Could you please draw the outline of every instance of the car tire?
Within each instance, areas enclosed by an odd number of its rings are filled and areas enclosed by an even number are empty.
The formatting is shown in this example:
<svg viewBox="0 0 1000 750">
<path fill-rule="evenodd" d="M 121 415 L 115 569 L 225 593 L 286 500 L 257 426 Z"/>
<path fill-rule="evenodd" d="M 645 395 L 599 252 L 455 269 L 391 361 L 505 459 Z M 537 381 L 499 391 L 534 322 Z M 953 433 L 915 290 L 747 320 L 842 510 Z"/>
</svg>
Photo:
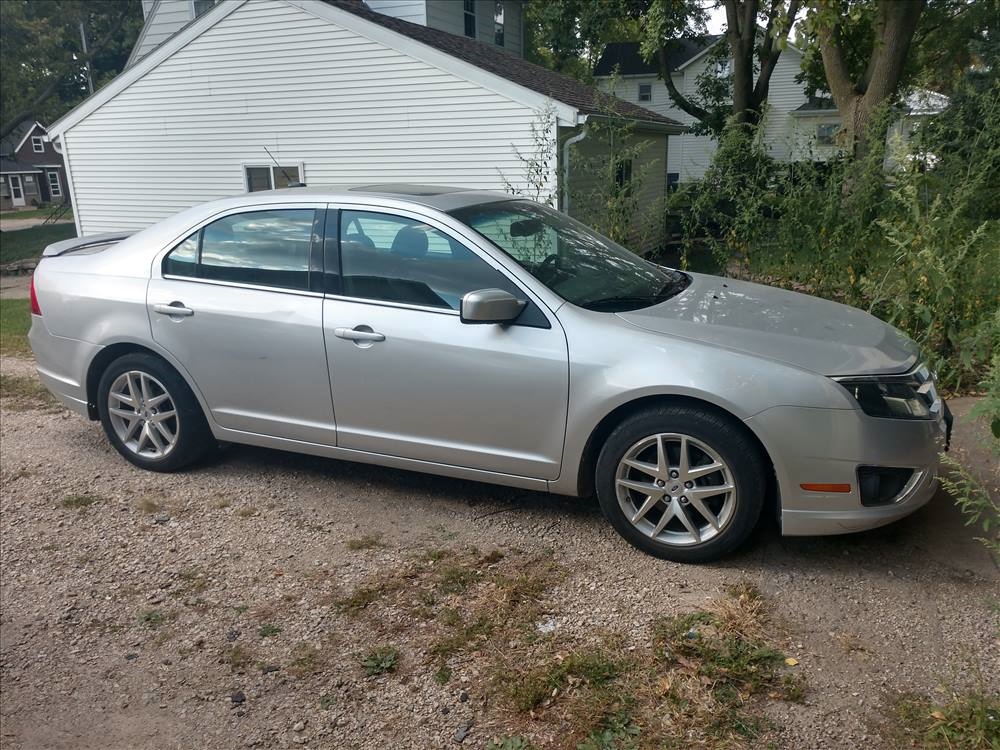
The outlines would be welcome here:
<svg viewBox="0 0 1000 750">
<path fill-rule="evenodd" d="M 654 556 L 679 562 L 696 563 L 718 559 L 740 546 L 754 530 L 763 507 L 768 467 L 758 445 L 739 422 L 713 410 L 678 405 L 653 408 L 629 416 L 608 436 L 596 462 L 595 485 L 602 512 L 620 534 L 634 546 Z M 687 462 L 682 462 L 681 450 L 687 453 Z"/>
<path fill-rule="evenodd" d="M 140 468 L 161 472 L 174 471 L 202 458 L 217 446 L 199 403 L 184 379 L 166 362 L 151 354 L 131 353 L 114 360 L 102 374 L 97 391 L 97 404 L 101 424 L 112 446 L 127 460 Z"/>
</svg>

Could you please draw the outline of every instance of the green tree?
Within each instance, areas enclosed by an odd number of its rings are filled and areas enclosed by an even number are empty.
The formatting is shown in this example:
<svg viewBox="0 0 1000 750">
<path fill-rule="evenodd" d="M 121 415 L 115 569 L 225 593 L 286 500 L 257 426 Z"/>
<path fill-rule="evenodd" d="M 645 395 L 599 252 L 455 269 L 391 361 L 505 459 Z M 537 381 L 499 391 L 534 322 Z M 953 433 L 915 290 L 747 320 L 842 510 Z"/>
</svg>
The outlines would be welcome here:
<svg viewBox="0 0 1000 750">
<path fill-rule="evenodd" d="M 841 117 L 843 140 L 852 155 L 863 158 L 869 147 L 869 139 L 876 114 L 892 103 L 904 79 L 911 45 L 927 0 L 812 0 L 805 22 L 805 36 L 819 52 L 822 61 L 826 86 Z"/>
<path fill-rule="evenodd" d="M 124 66 L 142 24 L 140 0 L 3 0 L 0 4 L 0 136 L 6 136 L 24 119 L 33 118 L 48 122 L 62 115 L 89 94 L 88 72 L 96 88 L 114 77 Z M 87 40 L 87 53 L 83 51 L 82 28 Z"/>
<path fill-rule="evenodd" d="M 709 73 L 699 78 L 697 97 L 687 97 L 678 90 L 672 79 L 667 61 L 671 47 L 679 37 L 690 36 L 704 29 L 706 7 L 695 0 L 650 0 L 642 18 L 642 49 L 646 56 L 659 62 L 661 76 L 672 100 L 678 107 L 699 121 L 707 131 L 719 134 L 728 121 L 752 125 L 759 121 L 769 93 L 770 79 L 799 11 L 800 0 L 717 0 L 726 12 L 725 45 L 717 45 L 713 53 L 719 61 L 726 59 L 732 62 L 727 75 Z"/>
</svg>

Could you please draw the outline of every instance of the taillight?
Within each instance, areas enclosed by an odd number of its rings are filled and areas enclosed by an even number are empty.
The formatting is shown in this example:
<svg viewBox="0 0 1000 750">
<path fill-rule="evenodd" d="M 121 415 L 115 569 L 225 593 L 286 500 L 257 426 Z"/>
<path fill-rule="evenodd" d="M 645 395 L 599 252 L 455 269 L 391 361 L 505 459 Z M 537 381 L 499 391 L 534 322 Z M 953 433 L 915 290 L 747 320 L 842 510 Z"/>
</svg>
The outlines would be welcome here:
<svg viewBox="0 0 1000 750">
<path fill-rule="evenodd" d="M 32 277 L 30 284 L 30 300 L 31 314 L 41 316 L 42 314 L 37 298 L 35 289 L 34 278 Z"/>
</svg>

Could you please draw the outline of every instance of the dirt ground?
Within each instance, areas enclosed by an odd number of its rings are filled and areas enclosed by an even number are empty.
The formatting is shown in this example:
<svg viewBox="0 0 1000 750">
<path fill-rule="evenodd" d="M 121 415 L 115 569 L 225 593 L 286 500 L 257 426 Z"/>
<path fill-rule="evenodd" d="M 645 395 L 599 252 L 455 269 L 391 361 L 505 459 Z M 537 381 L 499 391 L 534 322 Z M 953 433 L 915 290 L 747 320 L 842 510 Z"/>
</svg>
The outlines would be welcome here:
<svg viewBox="0 0 1000 750">
<path fill-rule="evenodd" d="M 276 747 L 353 748 L 484 747 L 492 737 L 521 734 L 541 748 L 566 744 L 556 708 L 519 714 L 501 700 L 491 665 L 504 659 L 503 643 L 492 654 L 470 649 L 448 658 L 443 678 L 427 639 L 446 606 L 461 608 L 473 594 L 459 585 L 419 610 L 389 598 L 353 612 L 342 599 L 376 581 L 474 545 L 483 561 L 547 561 L 564 572 L 537 596 L 537 630 L 574 647 L 614 633 L 623 650 L 639 654 L 655 617 L 695 611 L 741 579 L 757 585 L 774 607 L 781 649 L 798 663 L 789 669 L 807 685 L 803 702 L 765 701 L 766 741 L 782 749 L 884 747 L 879 728 L 887 703 L 902 690 L 939 697 L 971 686 L 995 695 L 1000 689 L 999 575 L 997 566 L 944 494 L 903 522 L 868 533 L 827 538 L 783 538 L 766 522 L 743 551 L 720 563 L 690 567 L 656 560 L 630 549 L 604 522 L 595 503 L 239 446 L 188 472 L 170 475 L 147 474 L 125 463 L 106 443 L 99 426 L 55 408 L 6 404 L 0 412 L 0 652 L 0 744 L 10 750 Z M 980 427 L 967 422 L 968 400 L 956 400 L 955 453 L 1000 490 L 1000 475 Z M 358 657 L 383 642 L 399 648 L 396 671 L 368 677 Z M 30 364 L 7 359 L 4 374 L 30 375 Z"/>
</svg>

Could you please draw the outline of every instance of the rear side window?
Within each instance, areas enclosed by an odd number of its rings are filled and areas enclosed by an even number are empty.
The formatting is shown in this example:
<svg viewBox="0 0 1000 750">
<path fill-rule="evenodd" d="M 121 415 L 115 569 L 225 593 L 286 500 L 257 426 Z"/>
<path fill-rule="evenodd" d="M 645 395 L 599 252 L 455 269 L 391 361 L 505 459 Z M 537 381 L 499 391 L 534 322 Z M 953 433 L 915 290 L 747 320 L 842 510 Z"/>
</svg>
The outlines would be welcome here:
<svg viewBox="0 0 1000 750">
<path fill-rule="evenodd" d="M 315 214 L 314 209 L 278 209 L 229 215 L 207 225 L 177 245 L 163 260 L 163 275 L 181 276 L 302 290 L 309 290 L 309 264 Z"/>
</svg>

